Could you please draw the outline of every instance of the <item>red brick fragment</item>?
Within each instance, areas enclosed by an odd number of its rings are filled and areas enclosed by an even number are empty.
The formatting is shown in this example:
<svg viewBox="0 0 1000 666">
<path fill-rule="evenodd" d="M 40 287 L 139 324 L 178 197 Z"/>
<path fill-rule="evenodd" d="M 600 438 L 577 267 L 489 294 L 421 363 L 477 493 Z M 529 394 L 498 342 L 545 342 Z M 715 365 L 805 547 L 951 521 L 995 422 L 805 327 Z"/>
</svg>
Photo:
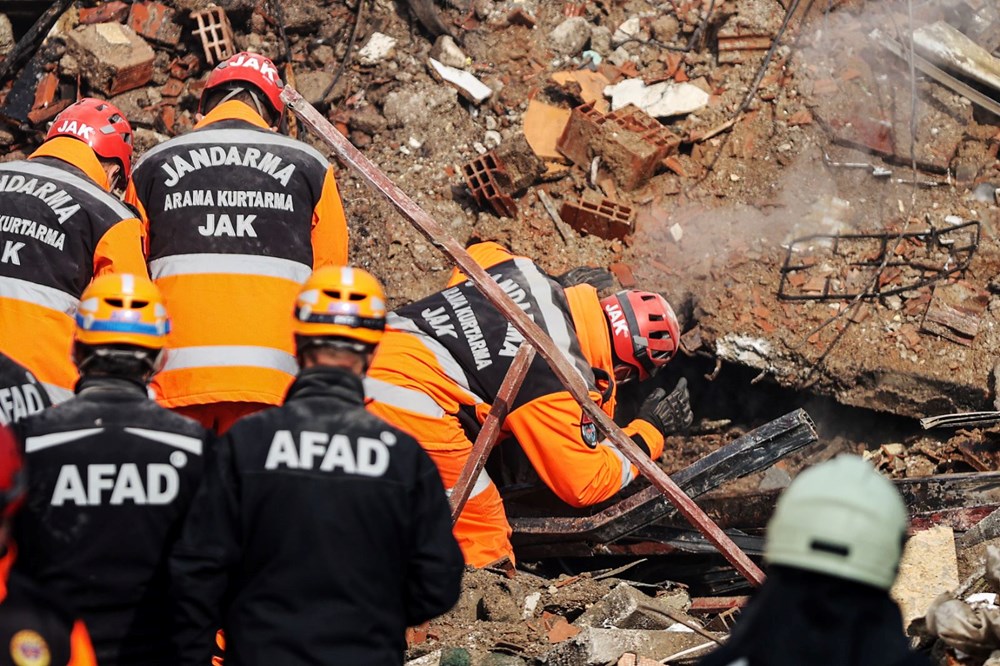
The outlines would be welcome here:
<svg viewBox="0 0 1000 666">
<path fill-rule="evenodd" d="M 637 283 L 631 266 L 627 264 L 619 262 L 615 262 L 610 265 L 610 270 L 624 289 L 629 289 L 634 288 Z"/>
<path fill-rule="evenodd" d="M 635 211 L 630 207 L 604 198 L 598 193 L 586 190 L 577 202 L 564 201 L 560 211 L 560 217 L 575 229 L 609 240 L 624 238 L 634 230 Z"/>
<path fill-rule="evenodd" d="M 199 58 L 194 54 L 188 54 L 182 57 L 176 58 L 170 63 L 169 70 L 171 77 L 181 80 L 185 80 L 198 72 L 199 68 Z"/>
<path fill-rule="evenodd" d="M 116 22 L 122 22 L 128 17 L 129 11 L 129 4 L 116 0 L 102 4 L 96 7 L 87 7 L 79 9 L 78 18 L 78 24 L 82 25 L 95 23 Z"/>
<path fill-rule="evenodd" d="M 175 11 L 171 8 L 159 2 L 135 2 L 131 7 L 128 24 L 136 33 L 150 40 L 166 46 L 175 46 L 179 43 L 181 36 L 181 27 L 174 21 Z"/>
<path fill-rule="evenodd" d="M 176 98 L 184 91 L 184 84 L 182 81 L 172 78 L 171 77 L 161 89 L 161 95 L 166 98 Z"/>
<path fill-rule="evenodd" d="M 499 173 L 504 171 L 504 167 L 494 151 L 490 151 L 484 155 L 477 157 L 463 166 L 463 175 L 469 190 L 480 206 L 491 210 L 501 217 L 517 217 L 517 206 L 510 194 L 502 190 L 497 177 Z"/>
</svg>

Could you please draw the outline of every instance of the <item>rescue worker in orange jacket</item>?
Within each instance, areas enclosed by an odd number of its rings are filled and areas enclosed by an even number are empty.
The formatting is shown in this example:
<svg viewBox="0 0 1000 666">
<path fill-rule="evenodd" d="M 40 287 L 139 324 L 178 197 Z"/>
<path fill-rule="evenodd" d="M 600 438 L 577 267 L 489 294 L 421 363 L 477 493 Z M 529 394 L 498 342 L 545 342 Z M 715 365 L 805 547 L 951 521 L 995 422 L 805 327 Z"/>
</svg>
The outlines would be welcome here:
<svg viewBox="0 0 1000 666">
<path fill-rule="evenodd" d="M 132 129 L 119 110 L 107 102 L 86 98 L 75 103 L 56 116 L 44 143 L 26 159 L 0 164 L 0 350 L 31 371 L 46 387 L 54 403 L 70 397 L 78 375 L 71 358 L 73 319 L 80 295 L 94 277 L 110 272 L 147 273 L 142 244 L 142 226 L 135 213 L 109 193 L 126 182 L 131 169 Z"/>
<path fill-rule="evenodd" d="M 366 392 L 373 400 L 368 409 L 415 436 L 437 465 L 447 490 L 454 486 L 469 456 L 475 437 L 524 338 L 462 273 L 455 272 L 446 289 L 395 311 L 388 317 L 386 333 L 366 379 Z M 627 290 L 600 301 L 596 289 L 585 283 L 564 289 L 527 258 L 516 256 L 495 243 L 480 243 L 469 248 L 469 253 L 550 337 L 586 380 L 592 398 L 613 416 L 617 383 L 647 378 L 670 360 L 678 344 L 679 327 L 671 307 L 659 294 Z M 541 478 L 563 501 L 577 507 L 598 503 L 617 493 L 636 477 L 638 470 L 598 432 L 541 357 L 535 358 L 503 424 L 503 432 L 514 437 Z M 499 491 L 484 471 L 479 477 L 454 529 L 467 564 L 480 567 L 513 555 L 508 524 Z M 686 384 L 683 379 L 669 396 L 661 387 L 650 394 L 625 432 L 654 459 L 662 454 L 664 433 L 686 428 L 692 420 Z"/>
<path fill-rule="evenodd" d="M 150 279 L 125 273 L 97 277 L 84 293 L 77 317 L 74 352 L 81 374 L 74 398 L 19 422 L 14 429 L 23 442 L 28 469 L 26 505 L 15 522 L 14 536 L 26 555 L 14 567 L 72 602 L 88 625 L 101 666 L 176 666 L 172 649 L 166 554 L 176 539 L 200 478 L 209 435 L 200 425 L 158 405 L 148 395 L 147 384 L 160 363 L 169 321 L 162 298 Z"/>
<path fill-rule="evenodd" d="M 23 502 L 27 484 L 19 446 L 14 436 L 6 426 L 0 425 L 0 545 L 0 647 L 0 666 L 93 666 L 97 663 L 86 626 L 63 602 L 28 578 L 12 570 L 18 553 L 9 537 L 11 519 Z M 30 552 L 24 556 L 31 558 Z"/>
<path fill-rule="evenodd" d="M 314 268 L 347 262 L 347 226 L 331 164 L 308 145 L 275 132 L 285 108 L 279 96 L 283 86 L 273 62 L 258 54 L 240 53 L 219 64 L 210 74 L 200 100 L 201 117 L 193 131 L 154 147 L 137 163 L 127 200 L 139 207 L 148 225 L 148 256 L 151 275 L 170 305 L 174 326 L 168 341 L 168 361 L 151 385 L 161 403 L 222 433 L 240 416 L 280 403 L 297 370 L 290 326 L 284 310 Z"/>
</svg>

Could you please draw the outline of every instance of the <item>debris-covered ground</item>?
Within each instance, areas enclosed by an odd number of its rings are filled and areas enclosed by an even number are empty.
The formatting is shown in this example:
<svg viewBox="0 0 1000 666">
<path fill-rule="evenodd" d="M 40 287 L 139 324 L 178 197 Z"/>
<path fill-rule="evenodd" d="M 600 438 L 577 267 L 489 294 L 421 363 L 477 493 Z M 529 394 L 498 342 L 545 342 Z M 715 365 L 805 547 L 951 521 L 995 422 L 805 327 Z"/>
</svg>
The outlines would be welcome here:
<svg viewBox="0 0 1000 666">
<path fill-rule="evenodd" d="M 192 0 L 90 2 L 10 2 L 12 27 L 0 16 L 0 105 L 2 159 L 19 159 L 39 141 L 47 123 L 79 93 L 110 98 L 133 121 L 139 151 L 192 127 L 205 74 L 226 49 L 262 51 L 281 65 L 286 78 L 367 156 L 458 240 L 497 239 L 557 274 L 584 264 L 611 270 L 615 288 L 637 287 L 664 292 L 682 317 L 684 355 L 671 365 L 671 377 L 688 376 L 698 421 L 691 436 L 670 438 L 663 466 L 675 472 L 770 419 L 804 406 L 817 424 L 821 440 L 709 496 L 766 492 L 783 487 L 801 467 L 844 450 L 863 452 L 886 474 L 905 481 L 941 474 L 997 471 L 998 431 L 989 421 L 922 433 L 915 419 L 954 412 L 994 410 L 1000 256 L 997 197 L 1000 180 L 1000 86 L 998 10 L 991 0 L 779 2 L 775 0 L 604 0 L 545 2 L 538 0 L 354 0 L 220 0 L 217 7 Z M 653 611 L 625 620 L 611 613 L 589 624 L 586 616 L 613 590 L 613 581 L 574 573 L 588 567 L 558 560 L 575 577 L 554 578 L 551 564 L 511 580 L 489 571 L 470 573 L 462 603 L 448 616 L 412 633 L 410 655 L 424 663 L 519 663 L 547 655 L 548 663 L 600 663 L 601 626 L 640 631 L 678 625 Z M 381 277 L 394 305 L 417 298 L 445 284 L 451 264 L 351 170 L 341 167 L 338 180 L 351 225 L 352 259 Z M 909 499 L 927 510 L 927 525 L 964 532 L 1000 502 L 988 488 L 976 488 L 979 506 L 943 515 L 929 497 L 955 498 L 914 484 Z M 636 593 L 683 613 L 691 600 L 670 583 L 669 567 L 634 576 L 656 585 Z M 708 639 L 676 630 L 653 649 L 640 636 L 617 647 L 662 659 Z M 977 551 L 960 551 L 954 574 L 968 575 L 984 558 L 981 542 Z M 32 22 L 50 6 L 55 26 L 28 40 Z M 713 629 L 727 630 L 715 609 Z M 322 147 L 304 128 L 297 136 Z"/>
</svg>

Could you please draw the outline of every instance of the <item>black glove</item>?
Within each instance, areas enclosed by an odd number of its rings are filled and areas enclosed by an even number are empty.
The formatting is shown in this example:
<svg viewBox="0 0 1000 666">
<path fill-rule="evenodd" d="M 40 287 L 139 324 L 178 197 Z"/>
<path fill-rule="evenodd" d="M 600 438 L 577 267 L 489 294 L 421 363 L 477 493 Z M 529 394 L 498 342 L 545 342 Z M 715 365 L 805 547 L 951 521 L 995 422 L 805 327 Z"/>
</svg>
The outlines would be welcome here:
<svg viewBox="0 0 1000 666">
<path fill-rule="evenodd" d="M 588 284 L 599 290 L 611 288 L 614 284 L 611 272 L 603 268 L 585 266 L 581 266 L 572 269 L 554 278 L 564 289 L 575 285 L 584 284 Z"/>
<path fill-rule="evenodd" d="M 693 419 L 686 379 L 681 378 L 671 393 L 667 394 L 664 388 L 658 388 L 651 393 L 642 404 L 636 417 L 650 423 L 665 435 L 684 431 L 692 424 Z"/>
</svg>

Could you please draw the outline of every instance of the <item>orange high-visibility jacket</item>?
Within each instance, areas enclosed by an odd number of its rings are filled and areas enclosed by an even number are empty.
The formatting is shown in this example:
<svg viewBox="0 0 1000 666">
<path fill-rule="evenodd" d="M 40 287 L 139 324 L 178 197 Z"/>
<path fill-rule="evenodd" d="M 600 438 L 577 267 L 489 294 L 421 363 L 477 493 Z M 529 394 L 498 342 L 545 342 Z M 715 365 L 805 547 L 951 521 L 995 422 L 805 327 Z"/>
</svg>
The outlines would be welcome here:
<svg viewBox="0 0 1000 666">
<path fill-rule="evenodd" d="M 456 431 L 451 441 L 441 441 L 441 429 L 436 427 L 434 436 L 422 438 L 418 419 L 399 426 L 409 430 L 428 450 L 452 450 L 471 445 L 470 433 L 459 425 L 472 419 L 481 426 L 523 338 L 464 276 L 456 272 L 446 289 L 389 314 L 387 332 L 377 351 L 366 381 L 366 392 L 374 401 L 428 417 L 453 421 Z M 541 357 L 536 356 L 503 425 L 504 432 L 515 437 L 541 478 L 564 501 L 573 506 L 591 505 L 609 498 L 633 480 L 639 471 L 606 439 L 601 437 L 576 400 L 566 391 Z M 535 322 L 544 329 L 589 385 L 591 396 L 607 414 L 614 415 L 615 398 L 610 336 L 596 290 L 585 284 L 565 290 L 527 258 L 515 256 L 495 243 L 480 243 L 468 251 Z M 646 421 L 636 419 L 623 430 L 656 458 L 662 454 L 663 435 Z M 376 403 L 375 412 L 391 419 L 392 411 L 380 412 Z"/>
<path fill-rule="evenodd" d="M 113 271 L 147 275 L 142 248 L 142 226 L 135 213 L 109 193 L 108 178 L 93 150 L 84 142 L 68 137 L 55 137 L 38 148 L 28 159 L 0 164 L 0 350 L 31 371 L 44 385 L 55 403 L 71 396 L 78 374 L 71 357 L 74 323 L 79 297 L 94 277 Z"/>
<path fill-rule="evenodd" d="M 297 370 L 291 327 L 291 310 L 299 287 L 316 267 L 347 262 L 347 224 L 331 165 L 321 154 L 308 145 L 270 130 L 250 107 L 236 100 L 222 103 L 205 116 L 190 133 L 160 144 L 146 153 L 135 168 L 127 200 L 138 207 L 148 225 L 148 256 L 151 276 L 162 291 L 172 322 L 165 366 L 151 384 L 163 405 L 172 407 L 220 402 L 280 403 Z"/>
</svg>

